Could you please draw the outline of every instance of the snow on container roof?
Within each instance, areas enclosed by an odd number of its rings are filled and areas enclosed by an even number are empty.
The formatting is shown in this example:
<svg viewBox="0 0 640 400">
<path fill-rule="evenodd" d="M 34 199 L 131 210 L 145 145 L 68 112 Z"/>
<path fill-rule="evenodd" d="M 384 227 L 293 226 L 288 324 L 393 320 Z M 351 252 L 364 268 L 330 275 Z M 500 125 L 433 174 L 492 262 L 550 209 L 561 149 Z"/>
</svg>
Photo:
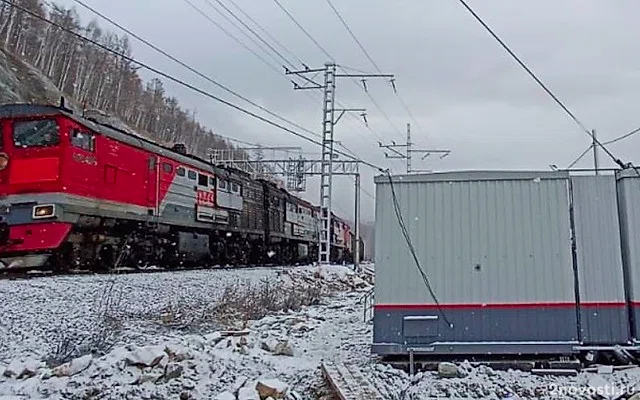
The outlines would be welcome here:
<svg viewBox="0 0 640 400">
<path fill-rule="evenodd" d="M 537 178 L 546 179 L 565 179 L 569 177 L 569 172 L 565 171 L 517 171 L 495 170 L 470 170 L 468 171 L 458 171 L 403 175 L 392 175 L 391 177 L 394 183 L 427 182 L 452 181 L 478 181 L 489 180 L 493 181 L 498 180 L 532 180 Z M 375 183 L 389 183 L 389 175 L 379 175 L 375 177 Z"/>
</svg>

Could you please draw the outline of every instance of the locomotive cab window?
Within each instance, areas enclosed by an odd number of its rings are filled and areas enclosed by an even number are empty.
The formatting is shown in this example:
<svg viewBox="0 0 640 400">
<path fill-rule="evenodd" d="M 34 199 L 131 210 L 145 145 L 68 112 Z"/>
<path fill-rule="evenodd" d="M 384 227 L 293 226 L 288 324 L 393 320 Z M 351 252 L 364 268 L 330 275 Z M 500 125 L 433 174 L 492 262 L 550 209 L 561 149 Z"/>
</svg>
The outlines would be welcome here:
<svg viewBox="0 0 640 400">
<path fill-rule="evenodd" d="M 13 125 L 13 139 L 15 147 L 21 147 L 25 148 L 34 147 L 50 147 L 57 146 L 60 142 L 60 136 L 58 126 L 55 120 L 51 119 L 44 119 L 46 120 L 24 121 L 16 121 Z"/>
<path fill-rule="evenodd" d="M 209 177 L 209 186 L 211 187 L 215 187 L 216 185 L 216 178 L 212 177 Z"/>
<path fill-rule="evenodd" d="M 198 173 L 198 185 L 203 186 L 208 186 L 208 176 Z"/>
<path fill-rule="evenodd" d="M 219 179 L 218 180 L 218 187 L 219 189 L 224 191 L 228 191 L 228 188 L 227 181 Z"/>
<path fill-rule="evenodd" d="M 188 173 L 188 179 L 192 180 L 196 180 L 197 176 L 196 172 L 191 170 L 189 170 Z"/>
<path fill-rule="evenodd" d="M 163 171 L 166 173 L 171 173 L 173 170 L 173 166 L 171 164 L 167 163 L 163 163 Z"/>
<path fill-rule="evenodd" d="M 183 177 L 186 175 L 186 170 L 182 167 L 178 167 L 177 170 L 177 175 Z"/>
<path fill-rule="evenodd" d="M 231 192 L 234 194 L 238 194 L 238 196 L 241 192 L 241 190 L 240 185 L 239 185 L 236 183 L 231 183 Z"/>
<path fill-rule="evenodd" d="M 73 130 L 71 134 L 71 142 L 72 146 L 88 151 L 93 152 L 95 144 L 95 137 L 92 133 L 83 132 L 79 130 Z"/>
</svg>

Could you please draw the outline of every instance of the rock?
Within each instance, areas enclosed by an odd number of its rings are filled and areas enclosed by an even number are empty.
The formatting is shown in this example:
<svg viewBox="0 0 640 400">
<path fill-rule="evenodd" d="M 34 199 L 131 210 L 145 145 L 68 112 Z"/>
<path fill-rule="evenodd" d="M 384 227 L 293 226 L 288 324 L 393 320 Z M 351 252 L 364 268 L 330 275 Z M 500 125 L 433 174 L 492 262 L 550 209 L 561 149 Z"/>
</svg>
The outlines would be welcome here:
<svg viewBox="0 0 640 400">
<path fill-rule="evenodd" d="M 260 348 L 265 351 L 270 352 L 272 352 L 273 351 L 270 345 L 264 341 L 261 341 L 260 344 Z"/>
<path fill-rule="evenodd" d="M 183 369 L 182 365 L 175 363 L 170 363 L 165 367 L 164 376 L 164 380 L 167 381 L 180 377 L 182 375 Z"/>
<path fill-rule="evenodd" d="M 205 343 L 206 339 L 201 336 L 196 335 L 192 335 L 188 337 L 187 341 L 189 345 L 199 351 L 203 351 L 205 347 Z"/>
<path fill-rule="evenodd" d="M 165 347 L 165 351 L 169 356 L 169 360 L 174 360 L 179 362 L 187 360 L 193 359 L 194 357 L 188 349 L 182 346 L 176 345 L 169 345 Z"/>
<path fill-rule="evenodd" d="M 293 317 L 294 318 L 289 318 L 285 321 L 286 325 L 291 326 L 293 326 L 297 324 L 305 322 L 305 321 L 299 318 Z"/>
<path fill-rule="evenodd" d="M 83 371 L 89 367 L 92 361 L 92 355 L 86 355 L 75 359 L 67 363 L 61 365 L 53 369 L 52 374 L 58 377 L 67 376 L 72 376 L 77 374 Z"/>
<path fill-rule="evenodd" d="M 222 342 L 223 337 L 220 332 L 213 332 L 213 333 L 205 335 L 204 337 L 206 341 L 207 342 L 211 345 L 214 346 L 220 342 L 221 340 Z"/>
<path fill-rule="evenodd" d="M 612 365 L 602 365 L 604 366 L 599 366 L 597 369 L 597 373 L 600 374 L 612 374 L 614 370 Z"/>
<path fill-rule="evenodd" d="M 636 394 L 633 395 L 633 396 L 628 399 L 629 400 L 640 400 L 640 393 Z"/>
<path fill-rule="evenodd" d="M 138 377 L 133 383 L 135 385 L 140 385 L 149 382 L 156 382 L 161 379 L 163 375 L 160 373 L 150 373 L 148 374 L 143 374 Z"/>
<path fill-rule="evenodd" d="M 292 349 L 287 340 L 284 341 L 281 341 L 277 343 L 273 351 L 273 355 L 278 355 L 293 356 L 294 354 Z"/>
<path fill-rule="evenodd" d="M 193 381 L 189 379 L 185 379 L 184 381 L 183 379 L 182 385 L 184 389 L 190 390 L 194 389 L 196 385 Z"/>
<path fill-rule="evenodd" d="M 268 380 L 261 380 L 257 383 L 255 388 L 258 393 L 261 400 L 264 400 L 270 397 L 274 399 L 283 399 L 286 394 L 288 387 L 288 385 L 278 380 L 272 379 Z"/>
<path fill-rule="evenodd" d="M 159 346 L 151 346 L 149 347 L 140 348 L 131 352 L 126 356 L 125 361 L 128 365 L 136 366 L 141 368 L 148 367 L 154 367 L 161 361 L 163 357 L 166 357 L 166 353 L 164 352 L 164 348 Z"/>
<path fill-rule="evenodd" d="M 241 346 L 236 350 L 242 355 L 249 355 L 249 352 L 246 347 Z"/>
<path fill-rule="evenodd" d="M 258 393 L 254 388 L 248 387 L 243 387 L 239 389 L 238 393 L 237 400 L 261 400 L 261 399 Z"/>
<path fill-rule="evenodd" d="M 292 329 L 293 331 L 302 332 L 308 332 L 312 330 L 312 328 L 301 322 L 293 326 Z"/>
<path fill-rule="evenodd" d="M 35 376 L 37 372 L 41 366 L 40 362 L 32 359 L 28 359 L 24 361 L 22 361 L 15 359 L 17 360 L 12 360 L 10 364 L 6 368 L 3 374 L 6 377 L 17 378 L 15 379 L 29 378 Z"/>
<path fill-rule="evenodd" d="M 458 368 L 455 364 L 448 362 L 442 362 L 438 364 L 438 375 L 442 378 L 455 378 L 459 376 L 459 372 Z"/>
<path fill-rule="evenodd" d="M 224 392 L 219 394 L 213 399 L 216 400 L 236 400 L 236 396 L 233 393 L 229 392 Z"/>
</svg>

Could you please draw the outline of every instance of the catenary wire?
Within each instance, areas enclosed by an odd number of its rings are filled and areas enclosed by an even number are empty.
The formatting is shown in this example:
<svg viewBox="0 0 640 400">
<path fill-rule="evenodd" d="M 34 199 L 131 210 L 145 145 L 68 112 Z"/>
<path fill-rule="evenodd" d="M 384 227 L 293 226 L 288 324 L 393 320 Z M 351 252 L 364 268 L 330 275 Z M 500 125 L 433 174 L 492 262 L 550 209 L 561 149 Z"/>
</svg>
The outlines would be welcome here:
<svg viewBox="0 0 640 400">
<path fill-rule="evenodd" d="M 273 61 L 279 65 L 281 65 L 281 60 L 275 55 L 267 49 L 257 40 L 249 33 L 245 32 L 242 27 L 238 26 L 236 22 L 233 20 L 238 18 L 235 14 L 231 15 L 235 18 L 233 19 L 222 11 L 219 7 L 214 4 L 209 0 L 204 0 L 206 4 L 229 23 L 242 33 L 242 35 L 250 41 L 259 49 L 269 56 Z M 257 37 L 261 40 L 263 38 Z M 251 32 L 251 30 L 248 31 Z"/>
<path fill-rule="evenodd" d="M 221 30 L 228 36 L 239 44 L 244 48 L 249 51 L 275 71 L 279 74 L 281 73 L 281 70 L 268 61 L 261 55 L 253 49 L 243 42 L 230 32 L 223 26 L 214 20 L 201 9 L 189 0 L 182 0 L 185 2 L 192 8 L 217 27 Z"/>
<path fill-rule="evenodd" d="M 300 133 L 252 112 L 195 86 L 171 75 L 125 54 L 71 30 L 56 22 L 44 17 L 9 0 L 0 0 L 0 1 L 33 17 L 58 28 L 62 31 L 68 34 L 76 37 L 122 59 L 135 64 L 169 80 L 218 102 L 252 117 L 274 127 L 294 135 L 311 143 L 322 146 L 322 143 L 306 136 Z M 335 150 L 335 152 L 379 171 L 384 171 L 382 168 L 365 160 L 354 157 L 341 151 Z"/>
<path fill-rule="evenodd" d="M 601 144 L 606 145 L 607 145 L 615 143 L 625 139 L 634 135 L 640 132 L 640 128 L 638 128 L 631 131 L 630 132 L 608 141 L 606 141 Z M 593 144 L 591 144 L 587 149 L 576 158 L 568 167 L 568 169 L 572 168 L 575 165 L 591 150 L 593 149 Z"/>
<path fill-rule="evenodd" d="M 595 138 L 593 134 L 569 109 L 536 75 L 509 47 L 479 15 L 469 6 L 465 0 L 458 0 L 463 6 L 490 34 L 504 49 L 528 74 L 562 109 L 582 130 L 592 138 L 593 142 L 603 149 L 608 156 L 617 164 L 623 168 L 627 167 L 622 161 L 616 157 L 599 141 Z"/>
<path fill-rule="evenodd" d="M 196 6 L 188 0 L 183 0 L 186 2 L 199 13 L 203 16 L 209 21 L 219 28 L 226 34 L 242 45 L 246 49 L 248 50 L 257 57 L 264 63 L 277 72 L 282 76 L 281 71 L 276 67 L 250 48 L 243 43 L 214 20 L 210 17 L 203 11 Z M 312 132 L 304 128 L 302 129 L 307 132 L 311 132 L 315 136 L 321 138 L 321 135 L 315 132 Z M 349 149 L 344 144 L 340 143 L 339 146 L 347 150 Z M 310 94 L 305 92 L 312 100 L 318 100 L 313 98 Z M 308 80 L 308 79 L 302 76 L 302 79 Z M 231 20 L 230 22 L 238 28 Z M 220 14 L 220 10 L 215 10 L 218 11 Z M 349 150 L 353 155 L 353 152 Z"/>
<path fill-rule="evenodd" d="M 319 137 L 320 135 L 302 126 L 279 115 L 256 103 L 226 86 L 218 82 L 212 78 L 199 71 L 168 53 L 147 40 L 141 37 L 112 19 L 95 9 L 86 4 L 80 0 L 73 0 L 78 4 L 92 12 L 100 17 L 156 51 L 197 75 L 220 88 L 237 97 L 256 107 L 272 116 L 277 118 L 299 129 Z"/>
<path fill-rule="evenodd" d="M 386 173 L 391 189 L 393 206 L 402 234 L 407 244 L 417 269 L 424 283 L 437 306 L 438 310 L 449 327 L 453 329 L 453 324 L 448 319 L 442 308 L 437 296 L 434 291 L 430 281 L 426 273 L 421 265 L 412 242 L 401 211 L 400 208 L 395 189 L 395 185 L 392 176 L 388 170 L 384 172 Z"/>
<path fill-rule="evenodd" d="M 260 24 L 245 11 L 233 0 L 227 0 L 237 9 L 250 21 L 257 27 L 278 46 L 298 61 L 302 65 L 306 64 L 289 49 L 279 41 L 275 37 L 269 33 L 269 31 Z"/>
<path fill-rule="evenodd" d="M 273 0 L 278 6 L 305 35 L 333 62 L 335 62 L 335 58 L 311 35 L 284 5 L 278 0 Z M 389 117 L 378 103 L 368 91 L 356 80 L 352 78 L 351 80 L 358 86 L 358 88 L 363 90 L 367 95 L 378 110 L 389 123 L 395 131 L 399 134 L 402 139 L 403 135 L 397 127 L 393 123 Z"/>
<path fill-rule="evenodd" d="M 612 144 L 625 139 L 634 135 L 640 132 L 640 128 L 637 128 L 624 135 L 621 136 L 608 141 L 603 142 L 604 145 L 607 145 Z"/>
<path fill-rule="evenodd" d="M 269 43 L 263 39 L 260 35 L 241 19 L 220 0 L 213 0 L 217 3 L 245 28 L 251 32 L 255 36 L 281 59 L 287 64 L 291 67 L 295 66 L 276 49 Z M 207 3 L 211 4 L 210 0 L 205 0 Z"/>
<path fill-rule="evenodd" d="M 328 4 L 342 24 L 371 63 L 379 74 L 383 74 L 382 70 L 369 53 L 342 16 L 341 14 L 331 1 L 332 0 L 326 0 Z M 409 116 L 416 125 L 416 127 L 422 131 L 420 125 L 407 105 L 396 89 L 395 92 L 402 106 L 405 110 Z"/>
<path fill-rule="evenodd" d="M 273 0 L 277 5 L 305 35 L 325 54 L 331 61 L 335 61 L 332 56 L 328 52 L 328 51 L 324 49 L 312 35 L 304 28 L 288 10 L 287 8 L 283 6 L 279 0 Z"/>
</svg>

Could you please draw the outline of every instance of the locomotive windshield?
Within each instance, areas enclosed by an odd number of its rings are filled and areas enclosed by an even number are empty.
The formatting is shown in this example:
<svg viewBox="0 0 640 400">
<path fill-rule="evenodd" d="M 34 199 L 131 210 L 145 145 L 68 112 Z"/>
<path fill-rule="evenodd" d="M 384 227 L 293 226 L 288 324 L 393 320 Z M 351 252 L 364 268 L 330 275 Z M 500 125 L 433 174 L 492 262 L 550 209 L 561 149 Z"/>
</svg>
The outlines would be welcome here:
<svg viewBox="0 0 640 400">
<path fill-rule="evenodd" d="M 46 120 L 24 121 L 15 121 L 13 125 L 13 139 L 15 147 L 21 147 L 25 148 L 32 147 L 49 147 L 58 145 L 60 141 L 58 126 L 55 120 L 51 119 L 44 119 Z"/>
</svg>

